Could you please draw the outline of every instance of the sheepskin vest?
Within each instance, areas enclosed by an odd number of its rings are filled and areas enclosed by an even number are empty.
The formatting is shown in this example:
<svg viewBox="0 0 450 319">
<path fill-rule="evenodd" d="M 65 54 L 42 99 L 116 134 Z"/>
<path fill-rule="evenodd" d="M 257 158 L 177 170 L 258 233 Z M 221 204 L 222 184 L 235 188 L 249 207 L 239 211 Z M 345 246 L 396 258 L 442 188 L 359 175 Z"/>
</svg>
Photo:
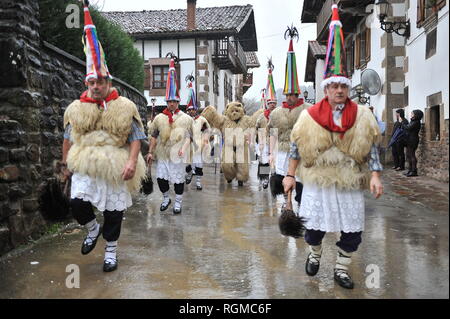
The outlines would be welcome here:
<svg viewBox="0 0 450 319">
<path fill-rule="evenodd" d="M 126 141 L 131 131 L 132 121 L 134 117 L 143 130 L 140 116 L 134 103 L 128 99 L 122 96 L 107 103 L 107 107 L 105 111 L 94 103 L 86 103 L 76 100 L 69 105 L 64 114 L 64 128 L 70 123 L 72 127 L 71 135 L 73 143 L 68 153 L 67 162 L 69 170 L 95 178 L 102 178 L 112 185 L 117 186 L 123 184 L 122 173 L 129 156 L 129 146 Z M 130 192 L 139 190 L 146 173 L 145 162 L 141 154 L 139 153 L 134 177 L 125 182 L 127 187 Z"/>
<path fill-rule="evenodd" d="M 278 144 L 278 151 L 289 152 L 290 148 L 290 140 L 291 132 L 301 112 L 311 106 L 311 104 L 305 103 L 291 110 L 287 109 L 289 108 L 278 107 L 272 111 L 269 118 L 269 122 L 268 126 L 269 132 L 273 132 L 274 136 L 276 133 L 272 131 L 277 128 Z"/>
<path fill-rule="evenodd" d="M 173 115 L 174 122 L 170 125 L 168 116 L 162 113 L 158 114 L 154 119 L 149 130 L 149 137 L 156 131 L 159 133 L 155 150 L 155 159 L 170 160 L 171 156 L 175 156 L 183 145 L 187 134 L 192 135 L 193 119 L 188 115 L 180 110 L 178 113 Z"/>
<path fill-rule="evenodd" d="M 379 142 L 380 134 L 378 125 L 371 111 L 366 107 L 358 105 L 357 117 L 353 127 L 346 131 L 341 140 L 340 133 L 331 132 L 321 126 L 312 118 L 307 110 L 302 112 L 292 131 L 291 139 L 297 145 L 301 160 L 296 173 L 304 184 L 314 184 L 324 188 L 334 185 L 339 189 L 346 190 L 368 189 L 370 181 L 370 172 L 368 168 L 368 158 L 372 145 Z"/>
</svg>

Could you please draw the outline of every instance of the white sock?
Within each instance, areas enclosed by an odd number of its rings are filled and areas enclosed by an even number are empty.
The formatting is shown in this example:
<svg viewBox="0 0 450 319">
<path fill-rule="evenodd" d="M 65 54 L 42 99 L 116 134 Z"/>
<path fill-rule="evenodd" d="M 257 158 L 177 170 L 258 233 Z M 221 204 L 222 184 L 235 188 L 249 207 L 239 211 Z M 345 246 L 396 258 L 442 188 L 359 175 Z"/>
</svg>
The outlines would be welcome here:
<svg viewBox="0 0 450 319">
<path fill-rule="evenodd" d="M 164 193 L 163 194 L 163 204 L 167 205 L 170 199 L 169 195 L 169 191 L 168 191 Z"/>
<path fill-rule="evenodd" d="M 85 225 L 88 230 L 89 231 L 88 236 L 86 239 L 86 241 L 90 241 L 91 242 L 98 236 L 99 232 L 99 224 L 96 220 L 95 217 L 93 220 L 89 222 Z"/>
<path fill-rule="evenodd" d="M 196 177 L 196 182 L 197 184 L 201 184 L 201 177 L 199 176 Z"/>
<path fill-rule="evenodd" d="M 114 262 L 116 259 L 117 241 L 109 241 L 111 242 L 107 242 L 105 248 L 105 259 L 103 260 L 107 261 L 112 259 Z"/>
<path fill-rule="evenodd" d="M 178 195 L 177 193 L 175 200 L 174 208 L 181 208 L 182 201 L 183 197 L 183 195 Z"/>
</svg>

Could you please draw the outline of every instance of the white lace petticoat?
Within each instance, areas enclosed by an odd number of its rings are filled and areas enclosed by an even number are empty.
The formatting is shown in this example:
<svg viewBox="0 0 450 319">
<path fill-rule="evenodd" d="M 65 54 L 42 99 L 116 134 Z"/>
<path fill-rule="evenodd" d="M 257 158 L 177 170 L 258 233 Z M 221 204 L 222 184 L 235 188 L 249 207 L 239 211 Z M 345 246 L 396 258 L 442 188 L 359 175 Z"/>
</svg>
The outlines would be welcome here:
<svg viewBox="0 0 450 319">
<path fill-rule="evenodd" d="M 304 185 L 299 214 L 307 219 L 306 228 L 328 232 L 359 232 L 364 230 L 365 214 L 365 204 L 363 191 L 359 190 L 339 190 L 334 186 L 323 188 L 311 184 L 309 185 Z"/>
<path fill-rule="evenodd" d="M 132 205 L 132 197 L 125 184 L 119 185 L 118 187 L 114 187 L 101 178 L 94 178 L 84 175 L 75 172 L 72 176 L 71 194 L 71 198 L 78 198 L 84 201 L 88 201 L 101 212 L 106 210 L 111 211 L 123 211 Z"/>
<path fill-rule="evenodd" d="M 176 184 L 180 184 L 185 182 L 186 164 L 182 162 L 178 163 L 175 163 L 169 160 L 158 159 L 156 162 L 156 174 L 158 179 L 164 179 L 172 183 Z"/>
</svg>

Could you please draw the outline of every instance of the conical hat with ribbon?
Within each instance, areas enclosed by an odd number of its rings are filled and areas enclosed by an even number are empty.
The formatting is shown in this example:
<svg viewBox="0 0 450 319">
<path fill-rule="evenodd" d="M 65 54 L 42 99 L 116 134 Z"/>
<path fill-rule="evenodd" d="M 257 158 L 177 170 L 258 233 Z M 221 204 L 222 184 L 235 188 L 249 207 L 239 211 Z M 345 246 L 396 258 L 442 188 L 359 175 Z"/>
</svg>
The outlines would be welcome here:
<svg viewBox="0 0 450 319">
<path fill-rule="evenodd" d="M 341 22 L 339 17 L 338 6 L 335 4 L 332 5 L 332 19 L 330 23 L 325 65 L 324 79 L 321 84 L 322 88 L 323 88 L 332 83 L 343 83 L 350 87 L 351 87 L 351 81 L 348 76 L 346 66 L 346 57 L 344 35 Z"/>
<path fill-rule="evenodd" d="M 186 78 L 186 79 L 188 83 L 187 86 L 189 93 L 187 105 L 187 109 L 189 110 L 190 109 L 198 110 L 198 108 L 195 91 L 193 87 L 194 77 L 191 75 Z"/>
<path fill-rule="evenodd" d="M 289 35 L 290 39 L 289 48 L 287 54 L 285 73 L 285 84 L 283 94 L 287 95 L 288 94 L 300 94 L 301 92 L 299 85 L 298 78 L 296 61 L 296 57 L 293 46 L 293 38 L 298 37 L 298 30 L 292 26 L 286 30 L 285 35 L 285 39 L 287 34 Z"/>
<path fill-rule="evenodd" d="M 175 56 L 172 55 L 171 57 L 168 74 L 167 76 L 166 89 L 166 93 L 165 100 L 166 102 L 171 101 L 180 101 L 179 91 L 177 83 L 177 75 L 175 67 Z"/>
<path fill-rule="evenodd" d="M 107 66 L 104 52 L 98 37 L 96 28 L 94 24 L 88 8 L 89 4 L 90 3 L 86 0 L 83 1 L 84 11 L 84 31 L 83 35 L 82 40 L 84 46 L 84 50 L 86 57 L 86 81 L 93 78 L 97 79 L 100 78 L 107 78 L 112 79 Z"/>
<path fill-rule="evenodd" d="M 274 83 L 273 76 L 272 71 L 273 73 L 274 66 L 271 59 L 269 59 L 268 64 L 268 79 L 266 89 L 266 100 L 268 103 L 271 102 L 277 102 L 277 100 L 275 88 Z"/>
</svg>

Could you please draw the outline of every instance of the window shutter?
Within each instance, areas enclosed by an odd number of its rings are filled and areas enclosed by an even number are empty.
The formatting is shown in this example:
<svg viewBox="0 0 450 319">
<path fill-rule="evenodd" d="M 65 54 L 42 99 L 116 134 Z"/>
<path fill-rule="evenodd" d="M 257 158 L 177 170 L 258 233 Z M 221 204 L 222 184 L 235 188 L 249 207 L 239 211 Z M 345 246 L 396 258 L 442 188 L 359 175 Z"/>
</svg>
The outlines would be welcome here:
<svg viewBox="0 0 450 319">
<path fill-rule="evenodd" d="M 355 48 L 355 68 L 358 69 L 360 68 L 360 35 L 359 33 L 356 37 Z"/>
<path fill-rule="evenodd" d="M 423 20 L 424 22 L 425 16 L 425 1 L 427 0 L 418 0 L 417 5 L 417 27 L 421 27 Z"/>
<path fill-rule="evenodd" d="M 145 77 L 144 84 L 144 90 L 150 90 L 152 82 L 152 75 L 151 68 L 149 63 L 146 63 L 144 66 L 144 73 Z"/>
<path fill-rule="evenodd" d="M 366 62 L 369 62 L 371 58 L 371 30 L 372 29 L 368 28 L 365 30 L 366 42 L 365 40 L 366 48 L 366 56 L 365 58 Z"/>
</svg>

